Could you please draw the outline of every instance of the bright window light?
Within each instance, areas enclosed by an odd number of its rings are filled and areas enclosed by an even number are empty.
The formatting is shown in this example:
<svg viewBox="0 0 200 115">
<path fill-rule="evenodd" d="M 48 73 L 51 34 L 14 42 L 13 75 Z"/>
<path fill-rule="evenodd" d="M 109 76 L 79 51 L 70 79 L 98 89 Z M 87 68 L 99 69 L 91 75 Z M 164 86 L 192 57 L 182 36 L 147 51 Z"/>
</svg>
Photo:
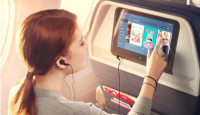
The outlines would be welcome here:
<svg viewBox="0 0 200 115">
<path fill-rule="evenodd" d="M 0 56 L 2 56 L 2 51 L 4 50 L 7 36 L 8 32 L 9 22 L 9 17 L 10 11 L 9 13 L 10 8 L 9 10 L 9 5 L 8 0 L 1 0 L 1 35 L 0 50 Z"/>
<path fill-rule="evenodd" d="M 76 14 L 78 17 L 77 21 L 78 21 L 79 25 L 83 31 L 84 28 L 86 28 L 86 22 L 89 18 L 91 12 L 92 14 L 92 11 L 94 7 L 99 0 L 62 0 L 61 5 L 61 9 L 64 9 L 71 12 Z"/>
<path fill-rule="evenodd" d="M 15 39 L 14 28 L 16 28 L 14 23 L 15 21 L 14 8 L 15 10 L 14 4 L 14 0 L 1 0 L 1 31 L 0 48 L 0 58 L 1 62 L 0 64 L 1 72 L 1 76 L 3 75 L 6 69 L 7 68 L 12 56 L 14 48 Z"/>
</svg>

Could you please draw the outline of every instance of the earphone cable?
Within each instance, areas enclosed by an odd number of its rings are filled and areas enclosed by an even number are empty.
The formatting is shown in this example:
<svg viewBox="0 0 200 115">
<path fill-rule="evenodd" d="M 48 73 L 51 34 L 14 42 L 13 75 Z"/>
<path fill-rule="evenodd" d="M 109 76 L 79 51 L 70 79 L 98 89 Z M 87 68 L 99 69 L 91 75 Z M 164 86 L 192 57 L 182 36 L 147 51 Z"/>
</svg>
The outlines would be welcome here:
<svg viewBox="0 0 200 115">
<path fill-rule="evenodd" d="M 74 86 L 74 82 L 73 69 L 71 65 L 70 66 L 72 70 L 72 74 L 73 82 L 72 86 L 74 94 L 74 102 L 75 100 L 75 93 Z"/>
<path fill-rule="evenodd" d="M 70 101 L 71 95 L 71 91 L 65 80 L 64 81 L 68 88 L 70 92 L 69 99 Z"/>
<path fill-rule="evenodd" d="M 119 81 L 119 115 L 120 115 L 120 76 L 119 67 L 121 63 L 121 61 L 119 57 L 119 54 L 117 57 L 118 61 L 119 59 L 118 69 Z"/>
</svg>

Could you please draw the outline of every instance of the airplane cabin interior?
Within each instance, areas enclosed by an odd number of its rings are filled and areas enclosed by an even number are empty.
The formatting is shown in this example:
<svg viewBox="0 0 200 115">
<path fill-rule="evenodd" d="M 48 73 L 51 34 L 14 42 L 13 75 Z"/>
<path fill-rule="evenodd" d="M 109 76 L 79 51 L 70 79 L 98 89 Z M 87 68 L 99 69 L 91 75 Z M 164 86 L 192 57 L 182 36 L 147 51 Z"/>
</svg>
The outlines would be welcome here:
<svg viewBox="0 0 200 115">
<path fill-rule="evenodd" d="M 135 103 L 143 85 L 143 81 L 147 71 L 146 69 L 148 49 L 153 52 L 161 36 L 164 39 L 159 48 L 159 52 L 163 51 L 168 64 L 158 81 L 151 108 L 150 115 L 200 115 L 200 25 L 200 0 L 1 0 L 1 72 L 0 80 L 1 106 L 1 115 L 8 115 L 8 105 L 10 88 L 14 82 L 25 77 L 27 71 L 20 59 L 16 50 L 16 38 L 20 25 L 27 16 L 38 11 L 50 9 L 63 9 L 71 12 L 77 15 L 77 20 L 82 31 L 83 38 L 86 39 L 89 45 L 86 49 L 86 55 L 84 59 L 86 66 L 83 70 L 69 75 L 65 77 L 66 84 L 62 83 L 62 94 L 66 99 L 77 102 L 81 101 L 86 103 L 91 102 L 97 107 L 110 114 L 114 114 L 127 115 Z"/>
</svg>

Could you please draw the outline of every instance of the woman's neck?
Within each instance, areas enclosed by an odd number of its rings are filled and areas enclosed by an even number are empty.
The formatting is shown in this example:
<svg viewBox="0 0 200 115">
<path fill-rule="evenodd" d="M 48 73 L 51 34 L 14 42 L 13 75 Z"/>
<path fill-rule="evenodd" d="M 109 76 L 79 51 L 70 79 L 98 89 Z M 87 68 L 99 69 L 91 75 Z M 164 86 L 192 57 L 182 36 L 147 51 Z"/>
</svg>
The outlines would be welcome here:
<svg viewBox="0 0 200 115">
<path fill-rule="evenodd" d="M 48 73 L 44 75 L 35 75 L 35 82 L 34 87 L 46 89 L 50 89 L 55 90 L 61 93 L 62 89 L 62 84 L 65 77 L 65 75 L 64 75 L 60 72 L 50 72 L 52 73 Z"/>
</svg>

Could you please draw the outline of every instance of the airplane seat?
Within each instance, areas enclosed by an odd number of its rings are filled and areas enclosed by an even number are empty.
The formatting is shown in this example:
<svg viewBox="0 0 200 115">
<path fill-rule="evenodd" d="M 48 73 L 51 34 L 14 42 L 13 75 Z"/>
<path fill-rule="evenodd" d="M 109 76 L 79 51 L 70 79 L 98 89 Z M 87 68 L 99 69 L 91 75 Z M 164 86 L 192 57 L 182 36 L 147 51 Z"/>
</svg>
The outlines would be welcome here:
<svg viewBox="0 0 200 115">
<path fill-rule="evenodd" d="M 88 40 L 90 45 L 88 49 L 89 49 L 89 56 L 92 68 L 100 85 L 100 90 L 98 86 L 97 90 L 96 97 L 101 97 L 102 101 L 96 99 L 99 105 L 103 106 L 103 110 L 109 113 L 118 113 L 119 109 L 118 101 L 120 100 L 120 110 L 121 114 L 127 114 L 130 110 L 130 109 L 134 104 L 134 99 L 136 99 L 139 94 L 143 81 L 143 77 L 141 77 L 145 75 L 145 67 L 135 63 L 123 59 L 119 69 L 120 77 L 120 96 L 119 93 L 119 79 L 118 68 L 119 60 L 115 59 L 117 58 L 111 54 L 110 50 L 110 46 L 112 37 L 114 14 L 116 8 L 119 7 L 135 10 L 141 9 L 145 11 L 149 10 L 150 11 L 145 13 L 162 13 L 166 15 L 166 18 L 172 18 L 177 19 L 180 23 L 180 32 L 178 40 L 176 54 L 173 69 L 174 72 L 173 75 L 168 75 L 167 73 L 163 73 L 160 80 L 156 91 L 154 95 L 153 103 L 151 111 L 151 115 L 165 114 L 166 115 L 185 115 L 200 114 L 199 106 L 200 108 L 200 98 L 199 94 L 200 88 L 199 84 L 200 78 L 199 70 L 200 50 L 200 8 L 172 2 L 155 0 L 100 0 L 95 9 L 90 23 Z M 189 34 L 187 36 L 182 34 Z M 98 94 L 103 96 L 97 96 Z"/>
<path fill-rule="evenodd" d="M 105 96 L 104 98 L 103 92 L 100 87 L 99 85 L 96 89 L 96 102 L 97 100 L 96 106 L 102 109 L 103 109 L 104 106 L 106 106 Z"/>
</svg>

